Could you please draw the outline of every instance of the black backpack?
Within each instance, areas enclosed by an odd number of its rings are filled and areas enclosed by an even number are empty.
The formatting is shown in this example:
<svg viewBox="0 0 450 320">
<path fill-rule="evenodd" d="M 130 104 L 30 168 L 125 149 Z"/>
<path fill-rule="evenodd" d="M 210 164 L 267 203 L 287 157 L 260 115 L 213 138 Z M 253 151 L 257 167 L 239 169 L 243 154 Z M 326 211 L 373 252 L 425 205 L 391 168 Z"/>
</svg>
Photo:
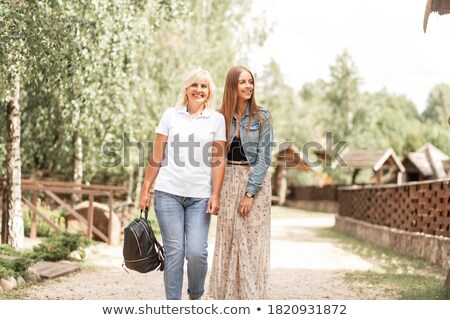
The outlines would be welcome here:
<svg viewBox="0 0 450 320">
<path fill-rule="evenodd" d="M 160 271 L 164 271 L 164 249 L 157 240 L 154 234 L 149 221 L 148 220 L 148 208 L 145 211 L 145 217 L 142 217 L 142 209 L 139 218 L 135 218 L 124 230 L 124 238 L 123 253 L 124 261 L 122 266 L 126 266 L 129 269 L 142 273 L 146 273 L 157 269 Z"/>
</svg>

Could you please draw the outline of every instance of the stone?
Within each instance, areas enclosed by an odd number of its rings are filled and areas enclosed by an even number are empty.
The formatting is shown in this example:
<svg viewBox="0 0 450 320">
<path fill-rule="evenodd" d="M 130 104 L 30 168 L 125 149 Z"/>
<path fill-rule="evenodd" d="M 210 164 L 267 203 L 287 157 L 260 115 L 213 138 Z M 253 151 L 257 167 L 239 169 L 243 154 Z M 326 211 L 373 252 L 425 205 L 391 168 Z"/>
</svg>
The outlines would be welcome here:
<svg viewBox="0 0 450 320">
<path fill-rule="evenodd" d="M 13 288 L 17 287 L 17 282 L 15 278 L 11 276 L 11 278 L 10 276 L 7 280 L 13 285 Z"/>
<path fill-rule="evenodd" d="M 24 279 L 26 282 L 34 284 L 40 280 L 41 280 L 40 276 L 39 276 L 38 272 L 37 272 L 30 267 L 29 267 L 27 271 L 29 271 L 24 275 Z"/>
<path fill-rule="evenodd" d="M 81 261 L 82 259 L 82 258 L 79 252 L 77 251 L 73 251 L 69 254 L 69 258 L 72 260 Z"/>
<path fill-rule="evenodd" d="M 0 280 L 0 285 L 4 291 L 8 291 L 13 289 L 14 287 L 8 280 L 3 278 L 3 279 Z"/>
<path fill-rule="evenodd" d="M 17 279 L 17 285 L 18 287 L 22 287 L 26 285 L 26 280 L 25 282 L 24 278 L 19 276 Z"/>
</svg>

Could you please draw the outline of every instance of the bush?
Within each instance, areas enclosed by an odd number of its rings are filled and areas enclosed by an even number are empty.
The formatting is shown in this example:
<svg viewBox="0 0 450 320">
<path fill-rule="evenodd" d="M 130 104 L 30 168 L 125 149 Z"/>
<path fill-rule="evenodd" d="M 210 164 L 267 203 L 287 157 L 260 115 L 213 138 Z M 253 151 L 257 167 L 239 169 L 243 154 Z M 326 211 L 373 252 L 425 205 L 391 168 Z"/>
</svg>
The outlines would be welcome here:
<svg viewBox="0 0 450 320">
<path fill-rule="evenodd" d="M 10 277 L 10 276 L 15 277 L 24 275 L 27 271 L 28 267 L 34 262 L 31 258 L 27 257 L 28 252 L 21 252 L 16 250 L 8 245 L 0 245 L 0 253 L 6 255 L 16 257 L 16 258 L 11 260 L 7 259 L 0 258 L 0 279 Z"/>
<path fill-rule="evenodd" d="M 29 258 L 20 257 L 12 260 L 0 258 L 0 279 L 2 278 L 6 278 L 10 276 L 15 277 L 21 276 L 27 273 L 28 267 L 34 262 L 33 260 Z"/>
<path fill-rule="evenodd" d="M 75 251 L 79 251 L 82 258 L 84 258 L 84 248 L 93 242 L 82 235 L 65 232 L 61 234 L 52 234 L 47 238 L 43 239 L 41 244 L 34 246 L 32 250 L 18 251 L 8 245 L 0 245 L 0 253 L 11 256 L 17 257 L 13 260 L 0 258 L 0 278 L 6 278 L 11 276 L 16 277 L 25 275 L 30 265 L 41 260 L 49 261 L 68 260 L 71 252 Z"/>
<path fill-rule="evenodd" d="M 49 261 L 68 260 L 71 252 L 79 250 L 83 259 L 84 255 L 84 247 L 88 246 L 91 242 L 90 240 L 79 234 L 74 234 L 66 232 L 61 233 L 63 234 L 53 234 L 46 238 L 39 244 L 33 247 L 33 251 L 29 255 L 35 260 L 42 260 Z"/>
</svg>

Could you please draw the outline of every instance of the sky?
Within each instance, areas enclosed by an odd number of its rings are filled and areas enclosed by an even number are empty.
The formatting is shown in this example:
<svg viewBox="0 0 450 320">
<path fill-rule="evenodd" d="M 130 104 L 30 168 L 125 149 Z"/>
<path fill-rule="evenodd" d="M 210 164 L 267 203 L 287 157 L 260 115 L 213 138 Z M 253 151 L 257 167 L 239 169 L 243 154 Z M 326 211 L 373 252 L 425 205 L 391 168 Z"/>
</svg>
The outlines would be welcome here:
<svg viewBox="0 0 450 320">
<path fill-rule="evenodd" d="M 427 33 L 423 32 L 423 22 L 426 0 L 276 0 L 254 0 L 252 15 L 256 16 L 265 15 L 269 23 L 273 23 L 273 30 L 262 48 L 254 50 L 250 55 L 249 66 L 255 70 L 256 74 L 273 58 L 279 65 L 287 83 L 298 91 L 304 83 L 320 79 L 329 80 L 329 66 L 335 63 L 336 56 L 347 50 L 355 63 L 362 81 L 361 91 L 375 92 L 385 88 L 390 94 L 404 94 L 414 102 L 420 113 L 425 109 L 428 95 L 432 87 L 439 83 L 450 84 L 450 15 L 431 14 L 428 21 Z"/>
</svg>

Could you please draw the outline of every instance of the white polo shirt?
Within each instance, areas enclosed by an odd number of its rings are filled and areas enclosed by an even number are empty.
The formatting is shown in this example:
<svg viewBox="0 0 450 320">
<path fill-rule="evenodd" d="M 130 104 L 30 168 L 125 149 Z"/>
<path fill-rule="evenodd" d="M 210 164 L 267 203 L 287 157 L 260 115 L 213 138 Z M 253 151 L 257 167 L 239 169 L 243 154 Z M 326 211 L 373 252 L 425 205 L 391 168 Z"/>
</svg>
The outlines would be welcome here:
<svg viewBox="0 0 450 320">
<path fill-rule="evenodd" d="M 185 106 L 166 109 L 156 130 L 157 133 L 168 137 L 168 140 L 165 151 L 165 157 L 155 181 L 154 189 L 165 192 L 184 197 L 207 198 L 211 196 L 212 188 L 211 149 L 213 141 L 226 141 L 226 132 L 225 121 L 223 115 L 216 111 L 206 109 L 194 119 L 191 118 Z"/>
</svg>

